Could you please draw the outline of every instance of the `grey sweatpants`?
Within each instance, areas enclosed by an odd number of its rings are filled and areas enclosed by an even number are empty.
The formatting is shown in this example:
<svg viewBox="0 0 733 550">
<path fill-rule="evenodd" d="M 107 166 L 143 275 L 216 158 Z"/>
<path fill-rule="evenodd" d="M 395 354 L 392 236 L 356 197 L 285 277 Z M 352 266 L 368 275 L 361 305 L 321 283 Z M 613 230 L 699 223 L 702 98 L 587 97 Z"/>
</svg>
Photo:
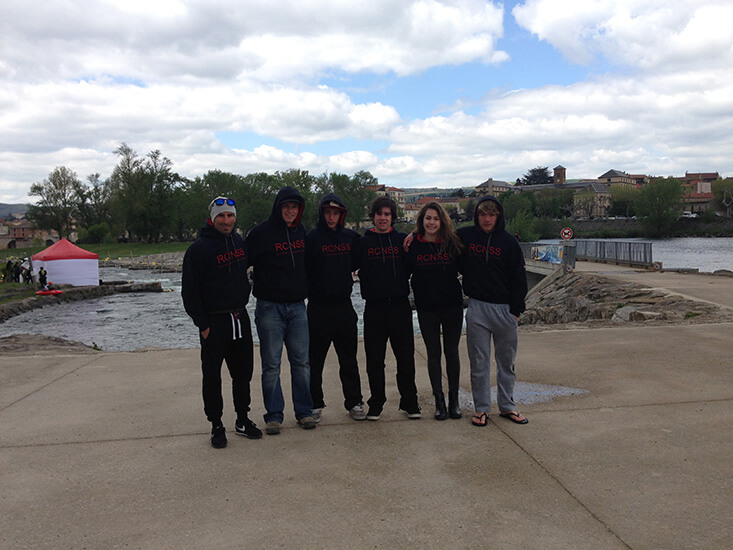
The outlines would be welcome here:
<svg viewBox="0 0 733 550">
<path fill-rule="evenodd" d="M 466 326 L 467 346 L 470 363 L 471 385 L 475 411 L 490 413 L 491 399 L 490 366 L 492 337 L 494 342 L 497 373 L 497 400 L 500 413 L 516 410 L 513 395 L 515 379 L 514 364 L 517 348 L 517 322 L 509 310 L 509 304 L 494 304 L 470 298 L 466 314 Z"/>
</svg>

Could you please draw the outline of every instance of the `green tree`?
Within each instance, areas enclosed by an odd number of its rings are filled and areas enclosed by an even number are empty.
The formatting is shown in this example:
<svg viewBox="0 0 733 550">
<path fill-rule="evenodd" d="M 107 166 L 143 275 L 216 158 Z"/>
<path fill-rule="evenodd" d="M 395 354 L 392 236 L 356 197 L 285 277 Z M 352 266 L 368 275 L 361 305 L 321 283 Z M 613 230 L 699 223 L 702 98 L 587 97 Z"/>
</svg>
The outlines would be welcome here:
<svg viewBox="0 0 733 550">
<path fill-rule="evenodd" d="M 64 166 L 55 168 L 43 182 L 32 184 L 28 195 L 39 197 L 38 203 L 30 205 L 26 213 L 26 218 L 39 228 L 57 231 L 60 237 L 68 237 L 71 231 L 75 212 L 75 189 L 80 183 L 76 173 Z"/>
<path fill-rule="evenodd" d="M 733 178 L 728 178 L 724 179 L 719 177 L 712 185 L 712 192 L 714 196 L 714 208 L 725 213 L 728 218 L 733 217 Z"/>
<path fill-rule="evenodd" d="M 546 189 L 533 192 L 535 199 L 535 214 L 541 218 L 560 218 L 572 216 L 573 206 L 573 191 L 568 189 Z"/>
<path fill-rule="evenodd" d="M 87 228 L 83 228 L 78 231 L 79 237 L 79 242 L 84 243 L 92 243 L 97 244 L 107 242 L 111 239 L 112 235 L 110 227 L 106 222 L 101 222 L 101 223 L 93 225 Z"/>
<path fill-rule="evenodd" d="M 584 190 L 574 193 L 573 197 L 574 215 L 579 218 L 591 218 L 592 216 L 594 206 L 596 203 L 596 193 L 591 190 Z"/>
<path fill-rule="evenodd" d="M 77 181 L 74 187 L 74 197 L 77 225 L 83 228 L 88 228 L 103 223 L 108 223 L 110 220 L 110 199 L 111 193 L 109 183 L 101 181 L 101 177 L 99 173 L 95 173 L 87 176 L 87 184 Z"/>
<path fill-rule="evenodd" d="M 640 191 L 634 187 L 616 184 L 611 186 L 611 205 L 609 209 L 609 214 L 613 216 L 624 216 L 629 217 L 635 215 L 634 208 L 634 203 Z"/>
<path fill-rule="evenodd" d="M 246 233 L 256 225 L 261 222 L 269 218 L 272 211 L 274 200 L 278 191 L 282 186 L 275 176 L 260 171 L 260 173 L 250 174 L 245 177 L 244 196 L 237 206 L 237 225 L 242 231 Z"/>
<path fill-rule="evenodd" d="M 539 166 L 531 169 L 526 173 L 522 177 L 519 181 L 522 185 L 536 185 L 553 183 L 553 178 L 547 166 L 543 167 Z"/>
<path fill-rule="evenodd" d="M 660 238 L 668 235 L 672 226 L 679 217 L 681 211 L 680 202 L 683 191 L 681 183 L 673 177 L 657 178 L 642 187 L 633 205 L 637 215 L 642 217 L 647 236 L 654 238 Z"/>
<path fill-rule="evenodd" d="M 506 230 L 510 233 L 517 236 L 521 241 L 536 241 L 541 237 L 540 232 L 537 228 L 537 224 L 538 220 L 529 211 L 519 211 L 514 216 L 507 219 Z"/>
<path fill-rule="evenodd" d="M 317 204 L 319 204 L 322 197 L 329 193 L 334 193 L 340 197 L 347 209 L 346 220 L 354 225 L 357 230 L 367 217 L 369 206 L 377 195 L 366 187 L 378 185 L 378 181 L 369 172 L 361 171 L 351 177 L 338 173 L 323 174 L 316 178 L 315 188 Z"/>
<path fill-rule="evenodd" d="M 517 193 L 510 191 L 509 192 L 502 194 L 499 198 L 503 206 L 505 215 L 507 219 L 515 217 L 521 212 L 525 212 L 534 217 L 536 199 L 534 193 L 526 192 Z"/>
<path fill-rule="evenodd" d="M 167 239 L 176 232 L 180 211 L 174 203 L 176 196 L 175 189 L 183 182 L 182 178 L 171 170 L 172 162 L 157 150 L 150 152 L 146 158 L 141 158 L 123 142 L 115 152 L 120 156 L 120 161 L 113 171 L 110 182 L 112 200 L 111 207 L 113 215 L 119 222 L 123 230 L 127 231 L 133 240 L 144 240 L 148 242 L 156 242 Z"/>
<path fill-rule="evenodd" d="M 463 219 L 467 221 L 472 221 L 474 217 L 474 213 L 477 201 L 473 198 L 472 198 L 459 202 L 459 206 L 464 212 Z"/>
</svg>

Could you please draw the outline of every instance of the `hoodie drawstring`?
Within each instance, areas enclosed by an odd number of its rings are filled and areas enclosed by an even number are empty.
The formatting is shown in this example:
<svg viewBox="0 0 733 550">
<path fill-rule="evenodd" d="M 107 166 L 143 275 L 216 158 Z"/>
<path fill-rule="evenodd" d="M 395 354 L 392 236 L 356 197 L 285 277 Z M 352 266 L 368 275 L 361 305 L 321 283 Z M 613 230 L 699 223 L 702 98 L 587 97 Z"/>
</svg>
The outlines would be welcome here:
<svg viewBox="0 0 733 550">
<path fill-rule="evenodd" d="M 489 251 L 492 234 L 493 233 L 489 233 L 487 241 L 485 257 L 485 264 L 488 265 L 489 255 Z"/>
<path fill-rule="evenodd" d="M 292 249 L 292 245 L 291 241 L 289 237 L 289 229 L 287 225 L 287 223 L 285 229 L 285 230 L 288 243 L 288 250 L 290 255 L 293 268 L 296 266 L 294 256 Z"/>
</svg>

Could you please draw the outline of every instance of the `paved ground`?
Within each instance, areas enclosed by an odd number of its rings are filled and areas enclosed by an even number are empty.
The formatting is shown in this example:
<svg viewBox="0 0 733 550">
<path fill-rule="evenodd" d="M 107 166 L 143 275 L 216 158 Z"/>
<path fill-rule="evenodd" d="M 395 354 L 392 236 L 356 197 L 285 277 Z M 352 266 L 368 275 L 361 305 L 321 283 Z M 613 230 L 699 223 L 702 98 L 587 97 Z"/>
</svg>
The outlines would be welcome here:
<svg viewBox="0 0 733 550">
<path fill-rule="evenodd" d="M 467 419 L 434 421 L 422 343 L 418 337 L 417 369 L 424 419 L 411 422 L 398 413 L 393 359 L 388 356 L 388 403 L 381 421 L 355 423 L 342 408 L 334 354 L 329 355 L 325 388 L 328 407 L 316 431 L 298 429 L 288 408 L 284 433 L 253 442 L 233 435 L 234 416 L 228 398 L 224 409 L 230 444 L 224 451 L 211 449 L 200 400 L 198 351 L 182 350 L 42 356 L 0 355 L 0 548 L 496 548 L 730 548 L 733 544 L 732 521 L 733 324 L 550 331 L 521 335 L 517 367 L 522 410 L 531 422 L 522 427 L 493 415 L 487 428 L 472 427 Z M 717 303 L 727 279 L 698 277 L 674 288 Z M 535 391 L 541 384 L 586 390 L 576 395 L 536 403 Z M 262 402 L 258 377 L 253 382 L 253 417 L 261 426 Z M 462 387 L 468 389 L 468 363 L 463 345 Z"/>
</svg>

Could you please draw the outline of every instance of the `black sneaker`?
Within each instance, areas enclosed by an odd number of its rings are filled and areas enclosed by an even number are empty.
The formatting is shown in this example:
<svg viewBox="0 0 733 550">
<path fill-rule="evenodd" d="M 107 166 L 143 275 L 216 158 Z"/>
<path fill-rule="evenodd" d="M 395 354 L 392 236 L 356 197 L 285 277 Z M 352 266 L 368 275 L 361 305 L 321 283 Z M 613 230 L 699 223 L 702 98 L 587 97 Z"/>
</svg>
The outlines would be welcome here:
<svg viewBox="0 0 733 550">
<path fill-rule="evenodd" d="M 371 421 L 377 421 L 380 419 L 382 412 L 382 407 L 370 406 L 366 416 L 366 420 Z"/>
<path fill-rule="evenodd" d="M 225 427 L 221 424 L 212 428 L 211 437 L 211 443 L 212 447 L 219 449 L 220 448 L 225 448 L 227 445 L 227 439 L 225 433 Z"/>
<path fill-rule="evenodd" d="M 255 424 L 255 423 L 248 418 L 245 418 L 243 421 L 237 420 L 235 427 L 235 433 L 250 439 L 258 439 L 262 438 L 262 432 Z"/>
<path fill-rule="evenodd" d="M 421 419 L 421 408 L 416 404 L 408 407 L 400 408 L 400 411 L 405 413 L 408 419 Z"/>
</svg>

